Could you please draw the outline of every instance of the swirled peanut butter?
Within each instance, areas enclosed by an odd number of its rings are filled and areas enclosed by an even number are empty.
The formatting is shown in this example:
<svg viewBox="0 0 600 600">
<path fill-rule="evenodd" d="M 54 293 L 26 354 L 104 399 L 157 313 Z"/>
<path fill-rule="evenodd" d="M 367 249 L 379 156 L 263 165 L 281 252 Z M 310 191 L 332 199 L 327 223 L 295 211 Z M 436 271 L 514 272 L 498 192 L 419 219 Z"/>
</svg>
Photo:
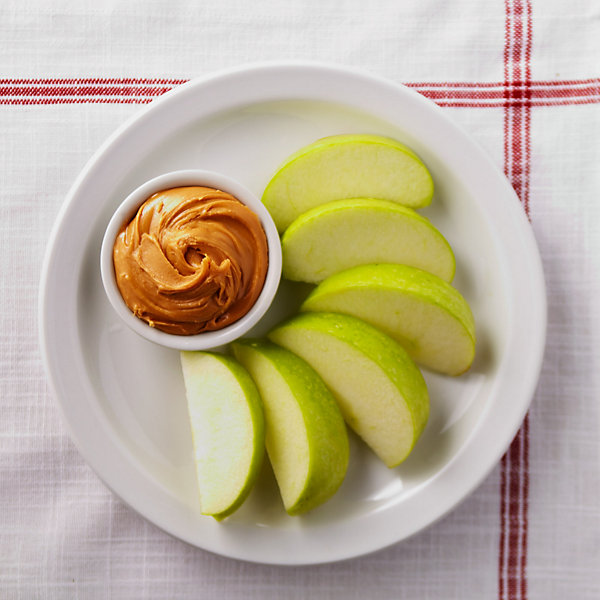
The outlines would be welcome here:
<svg viewBox="0 0 600 600">
<path fill-rule="evenodd" d="M 118 288 L 127 305 L 135 315 L 153 327 L 172 334 L 189 335 L 220 329 L 236 321 L 246 314 L 255 303 L 263 287 L 268 265 L 268 247 L 265 233 L 256 214 L 230 194 L 207 187 L 179 187 L 155 193 L 142 205 L 133 219 L 123 226 L 114 244 L 113 258 Z"/>
</svg>

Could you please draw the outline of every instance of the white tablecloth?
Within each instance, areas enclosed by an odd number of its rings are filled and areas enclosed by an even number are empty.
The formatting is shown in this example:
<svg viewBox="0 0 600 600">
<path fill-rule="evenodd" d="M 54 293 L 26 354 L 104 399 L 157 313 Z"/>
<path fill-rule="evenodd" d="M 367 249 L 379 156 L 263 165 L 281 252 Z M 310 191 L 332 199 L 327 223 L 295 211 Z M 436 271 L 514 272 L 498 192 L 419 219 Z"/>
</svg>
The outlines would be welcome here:
<svg viewBox="0 0 600 600">
<path fill-rule="evenodd" d="M 600 272 L 600 6 L 596 0 L 466 0 L 303 2 L 222 0 L 215 2 L 47 0 L 5 0 L 0 7 L 0 210 L 1 311 L 0 316 L 0 597 L 9 599 L 116 598 L 323 598 L 600 599 L 600 311 L 598 301 Z M 548 291 L 549 315 L 547 349 L 540 382 L 528 416 L 509 453 L 476 492 L 446 518 L 415 537 L 373 555 L 330 565 L 284 568 L 238 562 L 188 546 L 157 529 L 114 497 L 84 462 L 70 440 L 48 388 L 38 346 L 37 302 L 40 270 L 51 226 L 76 175 L 105 138 L 153 97 L 187 79 L 248 62 L 287 59 L 316 60 L 356 67 L 411 85 L 446 108 L 447 113 L 473 135 L 509 177 L 527 209 L 543 259 Z"/>
</svg>

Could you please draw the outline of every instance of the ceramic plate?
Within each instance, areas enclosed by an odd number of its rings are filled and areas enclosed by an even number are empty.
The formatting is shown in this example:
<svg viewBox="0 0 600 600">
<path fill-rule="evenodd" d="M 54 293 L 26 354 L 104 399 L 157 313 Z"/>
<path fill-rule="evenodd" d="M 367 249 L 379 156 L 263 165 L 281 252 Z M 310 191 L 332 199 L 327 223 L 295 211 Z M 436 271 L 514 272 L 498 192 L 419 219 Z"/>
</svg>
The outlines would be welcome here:
<svg viewBox="0 0 600 600">
<path fill-rule="evenodd" d="M 75 443 L 92 468 L 119 497 L 154 524 L 188 543 L 229 557 L 272 564 L 303 564 L 333 561 L 361 555 L 408 538 L 448 512 L 477 487 L 505 452 L 525 415 L 538 378 L 544 346 L 546 307 L 541 263 L 531 230 L 512 187 L 480 148 L 434 104 L 405 87 L 359 72 L 324 65 L 276 64 L 234 70 L 190 82 L 156 100 L 117 131 L 95 154 L 74 184 L 57 220 L 46 256 L 40 302 L 41 343 L 51 384 Z M 412 147 L 429 167 L 437 188 L 431 207 L 421 211 L 443 232 L 455 251 L 458 266 L 454 284 L 466 297 L 474 311 L 478 335 L 477 357 L 469 373 L 457 379 L 425 373 L 431 399 L 431 418 L 410 459 L 392 471 L 385 467 L 355 438 L 351 437 L 351 461 L 346 481 L 332 500 L 305 516 L 291 518 L 284 513 L 268 464 L 246 504 L 222 524 L 200 515 L 182 378 L 177 352 L 148 343 L 126 328 L 109 305 L 100 280 L 99 255 L 102 236 L 113 211 L 132 189 L 161 173 L 182 169 L 209 169 L 234 177 L 259 196 L 279 164 L 295 150 L 321 137 L 341 133 L 375 133 L 393 137 Z M 259 334 L 295 310 L 306 291 L 302 286 L 283 283 L 274 304 L 254 333 Z"/>
</svg>

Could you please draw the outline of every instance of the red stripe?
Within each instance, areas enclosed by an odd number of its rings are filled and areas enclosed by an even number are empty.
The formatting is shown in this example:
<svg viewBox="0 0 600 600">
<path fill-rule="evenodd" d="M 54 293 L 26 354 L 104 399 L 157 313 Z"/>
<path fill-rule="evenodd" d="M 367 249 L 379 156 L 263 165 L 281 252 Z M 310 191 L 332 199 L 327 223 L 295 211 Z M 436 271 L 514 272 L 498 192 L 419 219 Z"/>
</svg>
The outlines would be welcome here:
<svg viewBox="0 0 600 600">
<path fill-rule="evenodd" d="M 0 98 L 0 105 L 30 105 L 85 104 L 148 104 L 155 98 L 151 97 L 126 97 L 120 98 L 56 98 L 30 99 L 26 98 L 8 99 Z"/>
<path fill-rule="evenodd" d="M 533 84 L 531 80 L 532 24 L 531 0 L 505 0 L 506 20 L 504 56 L 505 93 L 504 118 L 504 169 L 523 205 L 525 212 L 529 215 L 530 164 L 531 156 L 531 106 L 536 105 L 557 105 L 565 103 L 599 102 L 600 91 L 597 80 L 573 81 L 561 86 L 551 85 L 547 82 Z M 501 462 L 500 501 L 500 529 L 498 575 L 498 592 L 500 600 L 527 600 L 528 499 L 529 485 L 529 418 L 527 417 Z"/>
<path fill-rule="evenodd" d="M 548 107 L 600 104 L 600 96 L 587 99 L 566 99 L 562 101 L 558 101 L 532 102 L 528 100 L 520 102 L 492 102 L 462 101 L 458 102 L 439 100 L 435 100 L 436 104 L 442 107 L 453 108 L 502 108 L 515 106 L 516 107 L 521 107 L 526 105 L 530 107 Z M 426 96 L 427 94 L 422 94 Z"/>
<path fill-rule="evenodd" d="M 523 200 L 526 213 L 530 217 L 529 206 L 530 178 L 531 166 L 531 103 L 525 112 L 526 143 L 525 146 L 525 183 Z M 527 4 L 527 35 L 525 53 L 526 75 L 526 80 L 530 93 L 527 99 L 531 100 L 531 83 L 532 79 L 531 64 L 533 41 L 533 26 L 532 7 L 531 0 L 526 0 Z M 525 518 L 528 514 L 527 509 L 528 506 L 527 489 L 525 492 L 524 502 Z M 600 96 L 600 85 L 594 87 L 597 96 Z M 527 531 L 526 529 L 525 540 L 525 549 L 527 546 Z M 529 446 L 527 438 L 526 443 L 526 451 L 528 452 Z M 528 467 L 528 454 L 525 459 Z M 528 435 L 528 426 L 526 432 L 526 438 Z M 525 564 L 522 571 L 525 573 Z M 527 518 L 524 519 L 525 523 L 527 523 Z M 526 581 L 524 576 L 524 583 Z"/>
<path fill-rule="evenodd" d="M 74 85 L 101 84 L 117 84 L 121 85 L 134 84 L 168 85 L 172 86 L 184 83 L 188 81 L 187 79 L 159 78 L 10 78 L 6 79 L 0 79 L 0 85 L 19 85 L 23 84 L 28 85 L 38 84 L 43 85 L 69 84 Z"/>
<path fill-rule="evenodd" d="M 510 469 L 508 473 L 508 526 L 507 530 L 508 540 L 508 552 L 506 566 L 507 590 L 509 599 L 518 598 L 518 591 L 521 587 L 521 579 L 519 555 L 521 548 L 521 502 L 522 498 L 521 475 L 521 457 L 523 441 L 523 430 L 520 429 L 508 451 L 508 462 Z"/>
<path fill-rule="evenodd" d="M 507 455 L 505 454 L 502 458 L 501 462 L 500 485 L 500 537 L 499 548 L 498 571 L 498 592 L 500 600 L 504 600 L 505 596 L 504 575 L 504 567 L 506 558 L 505 553 L 505 542 L 507 523 L 506 515 L 507 505 L 506 499 L 507 483 Z"/>
<path fill-rule="evenodd" d="M 409 82 L 405 84 L 409 86 L 426 89 L 431 88 L 475 89 L 496 88 L 504 89 L 505 82 L 469 82 L 459 81 L 455 82 L 449 81 L 436 81 L 432 82 Z M 541 87 L 553 88 L 554 87 L 566 87 L 588 85 L 600 87 L 600 78 L 587 78 L 589 79 L 567 80 L 547 80 L 531 81 L 530 85 L 532 88 Z M 512 82 L 512 88 L 524 87 L 528 83 L 524 82 L 515 81 Z"/>
<path fill-rule="evenodd" d="M 443 107 L 468 108 L 491 108 L 531 106 L 556 106 L 590 104 L 600 103 L 600 79 L 530 82 L 530 68 L 527 60 L 524 81 L 509 78 L 508 63 L 505 70 L 508 79 L 503 83 L 445 82 L 410 82 L 406 84 Z M 0 105 L 34 105 L 86 103 L 137 103 L 144 104 L 187 80 L 182 79 L 120 78 L 87 78 L 75 79 L 48 78 L 44 79 L 0 79 Z M 528 26 L 528 36 L 525 55 L 531 55 L 531 30 Z"/>
<path fill-rule="evenodd" d="M 524 420 L 522 429 L 523 429 L 524 446 L 523 457 L 523 504 L 522 508 L 523 512 L 523 529 L 522 550 L 521 563 L 520 567 L 523 575 L 521 582 L 521 596 L 523 600 L 527 599 L 527 576 L 526 578 L 527 566 L 528 538 L 528 520 L 529 498 L 529 414 L 527 414 Z"/>
<path fill-rule="evenodd" d="M 14 85 L 8 85 L 0 87 L 0 96 L 37 97 L 35 96 L 58 97 L 85 96 L 139 96 L 143 97 L 160 95 L 173 88 L 167 87 L 161 87 L 146 85 L 141 86 L 125 85 L 112 86 L 98 83 L 73 86 L 57 85 L 50 86 L 46 85 L 42 86 L 29 85 L 23 87 Z"/>
<path fill-rule="evenodd" d="M 406 83 L 412 88 L 443 106 L 452 107 L 472 107 L 487 108 L 511 106 L 560 106 L 574 104 L 591 104 L 600 103 L 600 79 L 553 81 L 531 81 L 530 62 L 527 58 L 524 81 L 514 79 L 509 72 L 507 63 L 505 71 L 507 79 L 504 83 L 470 83 L 460 82 Z M 527 41 L 525 48 L 525 57 L 531 57 L 531 28 L 528 26 Z M 509 39 L 507 31 L 507 45 Z"/>
<path fill-rule="evenodd" d="M 117 85 L 159 85 L 172 86 L 187 83 L 190 79 L 140 78 L 100 78 L 0 78 L 0 85 L 84 85 L 88 84 Z M 502 81 L 493 82 L 439 81 L 412 81 L 405 84 L 421 88 L 433 88 L 437 87 L 458 89 L 463 88 L 502 88 L 506 83 Z M 539 80 L 530 82 L 531 87 L 550 87 L 591 85 L 598 86 L 600 82 L 600 78 L 596 78 L 560 80 Z M 525 80 L 519 81 L 515 79 L 511 87 L 522 87 L 528 84 Z"/>
<path fill-rule="evenodd" d="M 443 99 L 471 100 L 502 100 L 508 103 L 518 104 L 527 101 L 545 101 L 554 99 L 600 97 L 600 81 L 598 84 L 581 87 L 560 87 L 531 89 L 526 83 L 522 86 L 512 86 L 508 89 L 504 88 L 468 89 L 457 89 L 452 87 L 431 89 L 410 84 L 408 85 L 433 100 Z"/>
</svg>

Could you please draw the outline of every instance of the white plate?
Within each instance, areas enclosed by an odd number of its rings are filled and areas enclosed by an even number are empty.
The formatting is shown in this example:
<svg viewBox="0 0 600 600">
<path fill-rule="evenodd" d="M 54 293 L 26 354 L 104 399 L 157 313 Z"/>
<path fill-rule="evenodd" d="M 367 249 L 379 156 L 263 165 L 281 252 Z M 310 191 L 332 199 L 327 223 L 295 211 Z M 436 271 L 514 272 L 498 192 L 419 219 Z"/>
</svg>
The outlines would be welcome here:
<svg viewBox="0 0 600 600">
<path fill-rule="evenodd" d="M 537 383 L 545 339 L 546 307 L 542 267 L 532 232 L 511 186 L 483 152 L 438 107 L 411 90 L 363 73 L 321 65 L 291 64 L 238 69 L 188 83 L 158 99 L 120 129 L 100 148 L 76 181 L 57 220 L 46 257 L 40 299 L 41 343 L 52 388 L 80 452 L 107 485 L 129 505 L 165 531 L 194 545 L 229 557 L 274 564 L 306 564 L 339 560 L 367 553 L 407 538 L 450 511 L 482 481 L 507 449 L 525 414 Z M 167 171 L 197 168 L 213 170 L 234 177 L 259 195 L 279 163 L 294 150 L 325 135 L 354 132 L 378 133 L 397 138 L 412 147 L 431 169 L 437 190 L 431 207 L 423 211 L 443 232 L 455 250 L 457 261 L 456 285 L 472 305 L 478 332 L 477 358 L 469 374 L 455 379 L 426 373 L 432 403 L 430 421 L 412 456 L 401 466 L 389 471 L 353 437 L 351 441 L 351 464 L 346 481 L 332 500 L 305 516 L 292 518 L 284 514 L 271 473 L 266 466 L 254 492 L 239 512 L 221 524 L 199 514 L 183 386 L 177 352 L 152 345 L 127 329 L 109 305 L 100 281 L 99 254 L 102 235 L 114 209 L 129 192 L 146 180 Z M 257 334 L 295 309 L 304 290 L 285 284 Z"/>
</svg>

